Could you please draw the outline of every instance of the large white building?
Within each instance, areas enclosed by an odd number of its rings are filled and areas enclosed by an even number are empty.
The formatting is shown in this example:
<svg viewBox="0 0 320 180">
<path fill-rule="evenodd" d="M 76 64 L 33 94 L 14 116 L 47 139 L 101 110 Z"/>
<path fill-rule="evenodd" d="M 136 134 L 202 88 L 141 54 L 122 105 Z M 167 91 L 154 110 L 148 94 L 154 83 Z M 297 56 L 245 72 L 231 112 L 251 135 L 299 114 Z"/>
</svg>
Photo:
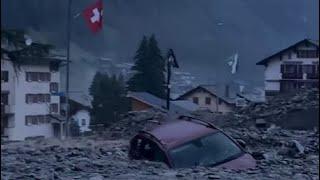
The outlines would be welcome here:
<svg viewBox="0 0 320 180">
<path fill-rule="evenodd" d="M 271 96 L 280 93 L 284 93 L 291 92 L 304 87 L 307 88 L 318 87 L 319 81 L 319 42 L 307 39 L 304 39 L 291 46 L 276 53 L 258 62 L 257 65 L 264 65 L 265 67 L 264 75 L 265 87 L 265 92 L 266 96 Z"/>
<path fill-rule="evenodd" d="M 51 94 L 60 90 L 60 80 L 59 65 L 62 59 L 55 57 L 23 57 L 19 63 L 13 61 L 7 57 L 2 57 L 1 62 L 1 137 L 10 140 L 24 140 L 30 137 L 60 137 L 63 130 L 63 124 L 56 118 L 51 118 L 54 116 L 58 116 L 60 113 L 60 97 Z"/>
</svg>

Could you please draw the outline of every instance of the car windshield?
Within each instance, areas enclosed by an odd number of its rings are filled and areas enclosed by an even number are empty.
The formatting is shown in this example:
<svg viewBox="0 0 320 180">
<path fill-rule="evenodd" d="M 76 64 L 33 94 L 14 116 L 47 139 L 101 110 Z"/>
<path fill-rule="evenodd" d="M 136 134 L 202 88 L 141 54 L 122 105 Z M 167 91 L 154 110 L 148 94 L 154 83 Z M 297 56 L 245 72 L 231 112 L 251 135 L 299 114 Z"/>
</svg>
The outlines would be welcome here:
<svg viewBox="0 0 320 180">
<path fill-rule="evenodd" d="M 230 140 L 227 136 L 220 132 L 216 132 L 218 133 L 211 134 L 207 136 L 204 136 L 195 140 L 189 142 L 183 145 L 173 149 L 169 151 L 171 157 L 175 168 L 181 168 L 195 166 L 199 165 L 202 166 L 210 166 L 215 165 L 234 158 L 243 152 L 241 150 L 232 140 Z"/>
</svg>

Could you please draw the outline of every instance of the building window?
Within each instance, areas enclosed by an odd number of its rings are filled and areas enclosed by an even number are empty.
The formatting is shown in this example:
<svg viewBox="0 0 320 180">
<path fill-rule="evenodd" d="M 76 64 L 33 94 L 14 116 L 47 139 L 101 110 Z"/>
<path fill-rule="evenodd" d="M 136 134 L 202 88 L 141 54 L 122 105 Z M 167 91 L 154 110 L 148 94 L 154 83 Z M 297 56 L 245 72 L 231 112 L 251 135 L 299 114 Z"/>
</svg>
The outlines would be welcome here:
<svg viewBox="0 0 320 180">
<path fill-rule="evenodd" d="M 293 64 L 285 64 L 283 65 L 282 66 L 282 73 L 296 73 L 297 71 L 297 65 Z"/>
<path fill-rule="evenodd" d="M 220 97 L 218 100 L 218 104 L 220 105 L 224 102 L 223 101 Z"/>
<path fill-rule="evenodd" d="M 206 105 L 210 105 L 211 103 L 211 98 L 210 97 L 206 97 L 205 101 Z"/>
<path fill-rule="evenodd" d="M 197 97 L 193 97 L 193 103 L 198 104 L 199 104 L 199 98 Z"/>
<path fill-rule="evenodd" d="M 316 66 L 314 65 L 302 65 L 302 69 L 303 73 L 314 74 L 316 70 Z"/>
<path fill-rule="evenodd" d="M 54 104 L 50 104 L 50 113 L 58 113 L 58 104 L 56 103 L 52 103 Z"/>
<path fill-rule="evenodd" d="M 6 93 L 1 93 L 1 105 L 8 105 L 8 95 L 10 94 Z"/>
<path fill-rule="evenodd" d="M 319 51 L 317 50 L 301 50 L 297 51 L 297 57 L 300 58 L 318 58 L 319 56 Z"/>
<path fill-rule="evenodd" d="M 50 91 L 51 93 L 58 92 L 58 83 L 54 82 L 53 82 L 51 83 L 50 84 Z"/>
<path fill-rule="evenodd" d="M 25 124 L 26 126 L 30 126 L 31 124 L 31 122 L 32 116 L 26 116 L 25 119 Z"/>
<path fill-rule="evenodd" d="M 1 71 L 1 81 L 8 82 L 8 78 L 9 72 L 7 71 Z"/>
<path fill-rule="evenodd" d="M 84 119 L 83 118 L 81 123 L 83 127 L 84 126 L 86 125 L 86 120 Z"/>
<path fill-rule="evenodd" d="M 51 79 L 51 73 L 47 72 L 26 72 L 26 81 L 30 82 L 34 81 L 43 82 L 49 82 Z"/>
<path fill-rule="evenodd" d="M 25 117 L 25 124 L 28 126 L 33 125 L 46 124 L 50 123 L 50 117 L 47 115 L 28 115 L 26 116 Z"/>
<path fill-rule="evenodd" d="M 298 87 L 298 86 L 297 82 L 293 81 L 284 81 L 280 83 L 280 91 L 283 92 L 290 92 L 295 91 Z"/>
<path fill-rule="evenodd" d="M 27 104 L 36 103 L 50 103 L 50 94 L 26 94 L 26 102 Z"/>
</svg>

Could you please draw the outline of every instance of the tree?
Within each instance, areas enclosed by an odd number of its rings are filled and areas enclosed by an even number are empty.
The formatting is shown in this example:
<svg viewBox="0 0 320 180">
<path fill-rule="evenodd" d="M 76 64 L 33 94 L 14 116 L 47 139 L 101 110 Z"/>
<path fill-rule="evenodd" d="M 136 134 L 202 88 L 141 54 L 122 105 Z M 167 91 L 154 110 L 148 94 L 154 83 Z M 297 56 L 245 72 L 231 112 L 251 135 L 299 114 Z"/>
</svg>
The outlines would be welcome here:
<svg viewBox="0 0 320 180">
<path fill-rule="evenodd" d="M 133 77 L 131 77 L 127 83 L 128 85 L 128 90 L 133 91 L 143 91 L 147 88 L 147 84 L 146 83 L 145 78 L 147 67 L 147 62 L 148 56 L 147 58 L 148 41 L 146 36 L 143 36 L 143 38 L 140 43 L 139 47 L 134 58 L 135 64 L 132 68 L 132 72 L 133 70 L 135 73 Z"/>
<path fill-rule="evenodd" d="M 158 46 L 158 43 L 155 37 L 155 35 L 152 35 L 149 40 L 148 49 L 148 58 L 150 62 L 150 66 L 148 69 L 150 76 L 148 84 L 149 84 L 149 91 L 147 91 L 161 98 L 165 98 L 165 74 L 164 76 L 165 68 L 165 63 L 164 59 L 161 54 L 161 52 Z"/>
<path fill-rule="evenodd" d="M 133 91 L 145 91 L 150 93 L 161 98 L 165 98 L 165 75 L 164 77 L 165 65 L 164 60 L 161 54 L 161 52 L 158 46 L 158 42 L 153 34 L 149 39 L 149 40 L 144 36 L 140 44 L 135 56 L 134 61 L 135 59 L 135 64 L 132 69 L 135 73 L 134 76 L 129 79 L 128 84 L 128 90 Z"/>
<path fill-rule="evenodd" d="M 92 105 L 92 109 L 91 113 L 92 119 L 91 124 L 103 124 L 107 126 L 119 119 L 119 115 L 126 112 L 128 109 L 128 104 L 125 95 L 125 88 L 124 83 L 121 76 L 118 77 L 114 75 L 110 77 L 108 74 L 102 74 L 98 72 L 94 77 L 91 86 L 89 90 L 90 94 L 93 98 Z"/>
</svg>

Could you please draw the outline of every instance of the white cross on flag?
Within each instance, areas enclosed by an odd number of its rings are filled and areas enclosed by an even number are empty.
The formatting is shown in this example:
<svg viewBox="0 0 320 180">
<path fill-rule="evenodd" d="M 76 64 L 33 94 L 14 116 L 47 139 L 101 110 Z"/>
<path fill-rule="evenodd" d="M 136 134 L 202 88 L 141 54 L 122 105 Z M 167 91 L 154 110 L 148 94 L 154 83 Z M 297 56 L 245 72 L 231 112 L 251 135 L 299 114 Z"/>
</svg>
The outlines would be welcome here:
<svg viewBox="0 0 320 180">
<path fill-rule="evenodd" d="M 103 24 L 102 19 L 103 9 L 103 5 L 102 0 L 98 0 L 96 3 L 88 7 L 83 11 L 83 15 L 88 25 L 92 32 L 96 33 L 97 32 L 102 29 Z"/>
</svg>

